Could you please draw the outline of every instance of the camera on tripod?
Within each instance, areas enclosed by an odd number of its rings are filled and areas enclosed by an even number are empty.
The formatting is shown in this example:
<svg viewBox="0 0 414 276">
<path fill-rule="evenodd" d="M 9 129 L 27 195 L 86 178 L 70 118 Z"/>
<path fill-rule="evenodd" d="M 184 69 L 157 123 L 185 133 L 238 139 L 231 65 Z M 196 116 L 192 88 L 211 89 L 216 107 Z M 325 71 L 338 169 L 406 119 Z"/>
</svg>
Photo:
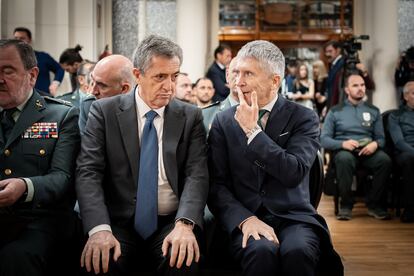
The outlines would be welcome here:
<svg viewBox="0 0 414 276">
<path fill-rule="evenodd" d="M 369 40 L 369 35 L 361 35 L 359 36 L 353 36 L 342 42 L 342 46 L 343 52 L 345 59 L 345 67 L 348 72 L 357 70 L 356 65 L 356 64 L 360 63 L 360 61 L 358 55 L 358 51 L 362 49 L 362 44 L 358 41 L 361 40 Z"/>
</svg>

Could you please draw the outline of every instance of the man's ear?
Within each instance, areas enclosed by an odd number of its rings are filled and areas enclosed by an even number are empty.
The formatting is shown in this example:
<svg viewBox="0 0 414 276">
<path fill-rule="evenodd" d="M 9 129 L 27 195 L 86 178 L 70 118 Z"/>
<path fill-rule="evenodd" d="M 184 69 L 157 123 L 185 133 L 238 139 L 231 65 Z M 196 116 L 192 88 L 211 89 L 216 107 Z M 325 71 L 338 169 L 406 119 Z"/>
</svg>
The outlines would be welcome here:
<svg viewBox="0 0 414 276">
<path fill-rule="evenodd" d="M 281 79 L 279 75 L 275 74 L 274 74 L 272 78 L 274 88 L 276 89 L 280 89 L 279 88 L 281 84 Z"/>
<path fill-rule="evenodd" d="M 30 80 L 30 84 L 34 87 L 39 73 L 39 69 L 38 67 L 34 67 L 30 69 L 28 73 L 29 73 Z"/>
<path fill-rule="evenodd" d="M 122 86 L 121 93 L 123 94 L 128 93 L 131 89 L 131 85 L 129 83 L 126 83 L 122 84 Z"/>
<path fill-rule="evenodd" d="M 142 75 L 139 69 L 135 68 L 133 68 L 133 75 L 135 76 L 136 80 L 137 83 L 139 84 L 141 76 Z"/>
</svg>

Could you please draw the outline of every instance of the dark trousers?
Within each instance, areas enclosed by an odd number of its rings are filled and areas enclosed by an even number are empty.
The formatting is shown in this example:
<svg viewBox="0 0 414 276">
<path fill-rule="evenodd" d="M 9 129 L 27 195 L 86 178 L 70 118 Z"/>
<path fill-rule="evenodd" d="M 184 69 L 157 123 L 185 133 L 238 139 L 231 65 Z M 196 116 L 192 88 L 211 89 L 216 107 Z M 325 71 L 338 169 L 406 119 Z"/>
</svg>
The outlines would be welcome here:
<svg viewBox="0 0 414 276">
<path fill-rule="evenodd" d="M 383 200 L 387 182 L 390 174 L 392 165 L 391 160 L 386 153 L 378 149 L 374 154 L 367 156 L 358 156 L 357 153 L 342 150 L 335 153 L 334 159 L 336 171 L 336 177 L 338 182 L 339 194 L 341 200 L 340 204 L 341 208 L 345 208 L 352 209 L 353 205 L 353 200 L 351 187 L 352 185 L 353 175 L 355 174 L 357 166 L 360 165 L 369 170 L 373 175 L 372 185 L 366 196 L 366 205 L 370 208 L 377 208 L 383 205 Z"/>
<path fill-rule="evenodd" d="M 312 225 L 295 221 L 279 218 L 270 214 L 258 217 L 270 226 L 274 228 L 276 235 L 279 240 L 279 246 L 262 236 L 260 240 L 256 240 L 252 237 L 249 238 L 246 248 L 242 248 L 242 242 L 243 234 L 238 228 L 232 233 L 231 242 L 231 250 L 235 258 L 241 265 L 243 271 L 242 275 L 256 276 L 257 275 L 296 275 L 305 275 L 310 276 L 315 274 L 315 270 L 320 256 L 320 239 Z"/>
<path fill-rule="evenodd" d="M 187 267 L 184 263 L 180 269 L 169 266 L 169 257 L 162 256 L 162 244 L 166 236 L 173 230 L 175 223 L 174 216 L 167 216 L 163 217 L 159 217 L 158 225 L 159 229 L 151 236 L 147 240 L 143 240 L 135 231 L 131 223 L 127 227 L 122 227 L 115 225 L 111 225 L 112 231 L 115 237 L 121 243 L 121 255 L 115 263 L 111 256 L 107 275 L 121 276 L 126 275 L 138 275 L 137 272 L 142 272 L 146 275 L 198 275 L 199 267 L 198 263 L 193 262 L 191 266 Z M 197 231 L 195 229 L 196 238 L 200 246 L 200 241 Z M 88 275 L 95 275 L 93 272 L 89 273 L 84 272 Z"/>
<path fill-rule="evenodd" d="M 407 208 L 414 209 L 414 154 L 404 152 L 404 153 L 397 154 L 395 158 L 401 170 L 403 179 L 403 191 L 402 189 L 403 201 L 404 207 Z"/>
</svg>

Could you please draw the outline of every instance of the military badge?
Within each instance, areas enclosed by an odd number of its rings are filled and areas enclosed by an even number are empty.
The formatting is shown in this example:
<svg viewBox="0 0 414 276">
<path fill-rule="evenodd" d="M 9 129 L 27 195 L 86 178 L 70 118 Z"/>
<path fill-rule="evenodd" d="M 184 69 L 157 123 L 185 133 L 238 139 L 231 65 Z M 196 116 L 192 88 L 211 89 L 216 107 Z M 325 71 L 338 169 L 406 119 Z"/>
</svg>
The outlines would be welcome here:
<svg viewBox="0 0 414 276">
<path fill-rule="evenodd" d="M 58 131 L 57 122 L 38 122 L 26 129 L 26 130 L 22 135 L 23 140 L 24 139 L 57 139 L 58 137 Z"/>
<path fill-rule="evenodd" d="M 363 112 L 362 117 L 363 115 L 363 120 L 362 124 L 363 126 L 370 127 L 371 125 L 371 114 L 368 112 Z"/>
</svg>

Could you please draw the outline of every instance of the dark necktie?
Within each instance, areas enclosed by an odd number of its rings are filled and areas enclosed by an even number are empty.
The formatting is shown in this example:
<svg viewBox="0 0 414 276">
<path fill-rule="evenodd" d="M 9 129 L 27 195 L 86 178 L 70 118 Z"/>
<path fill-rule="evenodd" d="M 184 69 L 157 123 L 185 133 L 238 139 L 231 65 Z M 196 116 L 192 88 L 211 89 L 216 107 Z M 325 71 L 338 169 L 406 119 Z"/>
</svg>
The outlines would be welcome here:
<svg viewBox="0 0 414 276">
<path fill-rule="evenodd" d="M 263 121 L 262 122 L 263 117 L 268 111 L 264 109 L 260 109 L 262 110 L 259 110 L 259 114 L 257 124 L 258 122 L 258 124 L 263 130 L 265 127 L 265 125 Z"/>
<path fill-rule="evenodd" d="M 1 126 L 3 131 L 3 135 L 6 142 L 7 140 L 10 135 L 15 124 L 15 122 L 12 116 L 18 109 L 16 108 L 12 108 L 10 109 L 4 109 L 1 114 Z"/>
<path fill-rule="evenodd" d="M 157 113 L 151 109 L 146 115 L 146 121 L 143 129 L 141 143 L 138 183 L 134 225 L 137 232 L 143 239 L 146 239 L 152 235 L 157 229 L 158 211 L 158 144 L 157 133 L 153 121 Z"/>
</svg>

